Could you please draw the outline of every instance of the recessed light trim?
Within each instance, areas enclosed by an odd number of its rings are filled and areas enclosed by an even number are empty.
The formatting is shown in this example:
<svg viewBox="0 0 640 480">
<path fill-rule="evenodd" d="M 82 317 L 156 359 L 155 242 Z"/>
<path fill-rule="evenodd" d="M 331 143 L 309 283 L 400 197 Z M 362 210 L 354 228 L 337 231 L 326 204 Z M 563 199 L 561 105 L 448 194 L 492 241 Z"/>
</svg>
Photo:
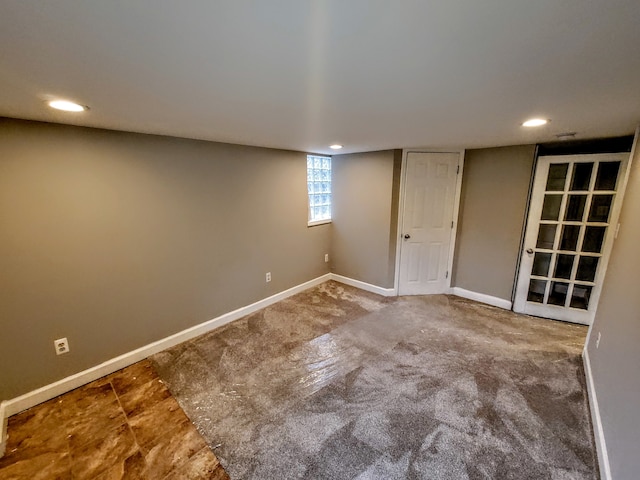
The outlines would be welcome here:
<svg viewBox="0 0 640 480">
<path fill-rule="evenodd" d="M 343 148 L 343 145 L 337 144 L 332 144 L 334 145 L 330 145 L 330 148 L 334 150 L 338 150 Z"/>
<path fill-rule="evenodd" d="M 53 100 L 48 102 L 48 105 L 52 108 L 68 112 L 80 112 L 88 110 L 88 107 L 70 101 L 64 100 Z"/>
<path fill-rule="evenodd" d="M 548 123 L 549 121 L 548 119 L 536 118 L 532 118 L 522 123 L 522 126 L 527 127 L 537 127 L 542 126 Z"/>
</svg>

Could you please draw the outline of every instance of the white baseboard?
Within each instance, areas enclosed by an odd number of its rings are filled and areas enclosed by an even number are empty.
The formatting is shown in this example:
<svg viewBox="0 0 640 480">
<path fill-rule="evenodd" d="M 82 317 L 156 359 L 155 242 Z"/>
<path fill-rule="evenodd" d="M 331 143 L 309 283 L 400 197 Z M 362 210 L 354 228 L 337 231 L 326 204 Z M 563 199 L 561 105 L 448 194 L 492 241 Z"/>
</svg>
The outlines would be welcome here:
<svg viewBox="0 0 640 480">
<path fill-rule="evenodd" d="M 600 476 L 602 480 L 610 480 L 612 479 L 606 444 L 595 387 L 591 369 L 589 356 L 587 348 L 587 343 L 583 352 L 583 361 L 586 379 L 588 396 L 594 433 L 596 448 L 600 472 Z"/>
<path fill-rule="evenodd" d="M 6 404 L 5 400 L 4 402 L 0 402 L 0 458 L 3 456 L 6 450 L 7 436 L 7 427 L 8 415 L 5 414 Z"/>
<path fill-rule="evenodd" d="M 337 274 L 331 273 L 329 279 L 364 290 L 384 296 L 396 296 L 397 294 L 394 288 L 387 288 L 381 287 L 357 280 Z"/>
<path fill-rule="evenodd" d="M 452 294 L 460 297 L 469 299 L 508 310 L 512 310 L 512 302 L 504 299 L 488 295 L 467 290 L 463 289 L 459 287 L 454 287 L 450 290 Z"/>
<path fill-rule="evenodd" d="M 249 305 L 233 311 L 127 353 L 53 383 L 12 399 L 3 401 L 0 405 L 0 421 L 2 425 L 0 440 L 0 453 L 6 442 L 6 421 L 8 417 L 77 388 L 142 360 L 154 354 L 201 335 L 221 326 L 243 317 L 291 296 L 322 283 L 331 279 L 331 274 L 326 274 Z"/>
</svg>

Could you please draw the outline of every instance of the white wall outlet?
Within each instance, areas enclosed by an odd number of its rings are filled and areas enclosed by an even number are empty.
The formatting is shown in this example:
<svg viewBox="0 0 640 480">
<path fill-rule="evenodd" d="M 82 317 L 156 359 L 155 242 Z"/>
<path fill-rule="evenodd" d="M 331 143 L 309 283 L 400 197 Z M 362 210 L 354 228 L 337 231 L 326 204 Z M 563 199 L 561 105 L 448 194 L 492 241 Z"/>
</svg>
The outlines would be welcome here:
<svg viewBox="0 0 640 480">
<path fill-rule="evenodd" d="M 596 342 L 596 349 L 597 347 L 598 349 L 599 345 L 601 338 L 601 332 L 598 332 L 598 336 Z"/>
<path fill-rule="evenodd" d="M 271 282 L 271 272 L 267 272 L 266 275 L 266 283 Z"/>
<path fill-rule="evenodd" d="M 54 345 L 57 356 L 62 354 L 67 353 L 70 351 L 69 343 L 66 337 L 65 338 L 61 338 L 54 341 Z"/>
<path fill-rule="evenodd" d="M 329 255 L 327 252 L 324 256 L 324 260 L 325 262 L 329 262 Z"/>
</svg>

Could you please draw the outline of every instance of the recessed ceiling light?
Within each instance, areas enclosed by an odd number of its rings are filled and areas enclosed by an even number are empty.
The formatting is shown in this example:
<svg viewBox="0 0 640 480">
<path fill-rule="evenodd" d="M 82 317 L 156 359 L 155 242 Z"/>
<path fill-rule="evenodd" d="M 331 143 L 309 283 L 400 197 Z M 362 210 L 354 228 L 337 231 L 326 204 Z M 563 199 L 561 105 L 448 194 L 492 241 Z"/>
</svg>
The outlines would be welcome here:
<svg viewBox="0 0 640 480">
<path fill-rule="evenodd" d="M 47 103 L 52 108 L 69 112 L 80 112 L 84 111 L 88 109 L 88 107 L 72 102 L 64 100 L 54 100 Z"/>
<path fill-rule="evenodd" d="M 330 145 L 330 148 L 334 150 L 338 150 L 343 148 L 343 146 L 339 144 L 332 144 L 334 145 Z"/>
<path fill-rule="evenodd" d="M 546 119 L 534 118 L 526 121 L 522 123 L 522 126 L 527 127 L 536 127 L 541 126 L 547 124 L 549 120 Z"/>
</svg>

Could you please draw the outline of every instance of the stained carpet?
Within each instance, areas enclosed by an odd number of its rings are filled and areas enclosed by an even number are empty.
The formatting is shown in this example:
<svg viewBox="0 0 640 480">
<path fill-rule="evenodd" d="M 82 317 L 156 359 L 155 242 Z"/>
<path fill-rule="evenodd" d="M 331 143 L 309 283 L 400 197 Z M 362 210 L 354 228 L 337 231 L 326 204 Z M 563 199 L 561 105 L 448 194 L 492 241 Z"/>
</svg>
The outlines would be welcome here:
<svg viewBox="0 0 640 480">
<path fill-rule="evenodd" d="M 186 413 L 202 433 L 233 480 L 266 479 L 598 479 L 595 451 L 580 353 L 587 333 L 586 327 L 525 316 L 447 295 L 386 298 L 329 281 L 203 336 L 155 355 L 151 360 Z"/>
</svg>

